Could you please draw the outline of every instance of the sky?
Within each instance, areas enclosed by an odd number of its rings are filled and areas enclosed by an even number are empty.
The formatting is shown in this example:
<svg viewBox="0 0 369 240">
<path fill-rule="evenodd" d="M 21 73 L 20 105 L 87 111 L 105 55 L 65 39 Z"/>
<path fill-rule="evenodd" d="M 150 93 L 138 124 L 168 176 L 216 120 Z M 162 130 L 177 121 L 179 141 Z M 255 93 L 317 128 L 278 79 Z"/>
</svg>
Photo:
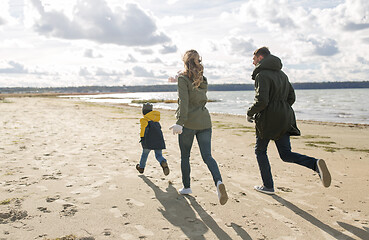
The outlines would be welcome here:
<svg viewBox="0 0 369 240">
<path fill-rule="evenodd" d="M 305 82 L 369 81 L 369 0 L 215 0 L 209 1 L 181 0 L 138 0 L 134 1 L 116 0 L 0 0 L 0 87 L 49 87 L 92 86 L 153 85 L 168 84 L 168 78 L 176 75 L 183 67 L 182 57 L 187 50 L 194 49 L 201 55 L 205 74 L 210 84 L 241 83 L 252 84 L 251 75 L 254 67 L 252 63 L 253 53 L 258 47 L 267 46 L 272 54 L 281 58 L 284 70 L 292 83 Z"/>
</svg>

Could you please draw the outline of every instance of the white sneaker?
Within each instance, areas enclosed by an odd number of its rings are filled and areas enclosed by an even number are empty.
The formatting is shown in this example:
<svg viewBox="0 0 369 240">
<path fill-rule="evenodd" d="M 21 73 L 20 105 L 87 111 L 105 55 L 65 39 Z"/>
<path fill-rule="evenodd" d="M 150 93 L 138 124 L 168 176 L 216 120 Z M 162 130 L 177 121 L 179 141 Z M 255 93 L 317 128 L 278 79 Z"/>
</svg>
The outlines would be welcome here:
<svg viewBox="0 0 369 240">
<path fill-rule="evenodd" d="M 192 192 L 191 188 L 181 188 L 180 190 L 179 188 L 179 193 L 182 195 L 187 195 L 192 193 Z"/>
<path fill-rule="evenodd" d="M 226 191 L 225 186 L 221 181 L 218 181 L 217 184 L 217 191 L 220 204 L 222 205 L 226 204 L 226 203 L 228 200 L 228 196 Z"/>
</svg>

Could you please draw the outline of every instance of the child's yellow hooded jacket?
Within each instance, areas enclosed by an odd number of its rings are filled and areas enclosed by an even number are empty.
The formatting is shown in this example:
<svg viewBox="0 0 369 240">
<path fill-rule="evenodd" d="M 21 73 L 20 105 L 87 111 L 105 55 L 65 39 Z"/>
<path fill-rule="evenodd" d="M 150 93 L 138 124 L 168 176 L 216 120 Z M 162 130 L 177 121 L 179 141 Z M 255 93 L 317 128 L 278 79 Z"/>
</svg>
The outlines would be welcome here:
<svg viewBox="0 0 369 240">
<path fill-rule="evenodd" d="M 151 111 L 145 115 L 144 116 L 144 117 L 140 119 L 141 128 L 140 135 L 141 138 L 144 137 L 146 127 L 147 127 L 149 121 L 159 122 L 160 120 L 160 112 L 158 111 Z"/>
</svg>

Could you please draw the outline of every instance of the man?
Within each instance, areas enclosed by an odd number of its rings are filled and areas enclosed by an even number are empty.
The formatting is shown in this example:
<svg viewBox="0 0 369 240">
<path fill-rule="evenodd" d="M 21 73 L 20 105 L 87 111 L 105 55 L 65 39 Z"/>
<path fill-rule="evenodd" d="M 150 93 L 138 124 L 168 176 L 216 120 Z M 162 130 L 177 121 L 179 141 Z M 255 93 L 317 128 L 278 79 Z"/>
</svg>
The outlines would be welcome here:
<svg viewBox="0 0 369 240">
<path fill-rule="evenodd" d="M 271 54 L 267 47 L 258 48 L 254 53 L 253 62 L 255 68 L 252 74 L 252 79 L 255 80 L 255 101 L 251 107 L 247 110 L 247 120 L 251 122 L 255 121 L 256 125 L 256 141 L 255 152 L 261 174 L 263 185 L 253 187 L 257 191 L 268 194 L 275 194 L 274 185 L 270 165 L 267 154 L 267 148 L 270 140 L 274 140 L 281 159 L 286 162 L 296 163 L 316 171 L 319 175 L 324 187 L 329 187 L 331 183 L 331 176 L 324 160 L 311 157 L 297 153 L 291 152 L 290 136 L 296 136 L 301 134 L 297 126 L 294 112 L 291 106 L 295 101 L 295 95 L 294 90 L 288 79 L 287 75 L 282 71 L 282 63 L 279 58 Z"/>
</svg>

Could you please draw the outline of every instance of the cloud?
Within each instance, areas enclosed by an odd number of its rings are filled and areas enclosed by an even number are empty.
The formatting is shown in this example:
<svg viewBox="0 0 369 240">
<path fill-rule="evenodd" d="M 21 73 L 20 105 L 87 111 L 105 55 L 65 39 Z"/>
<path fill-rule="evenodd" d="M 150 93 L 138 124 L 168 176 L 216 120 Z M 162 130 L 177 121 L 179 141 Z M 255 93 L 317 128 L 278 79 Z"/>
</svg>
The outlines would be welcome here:
<svg viewBox="0 0 369 240">
<path fill-rule="evenodd" d="M 11 74 L 26 74 L 30 72 L 21 64 L 13 61 L 9 61 L 7 64 L 11 66 L 8 68 L 2 68 L 0 69 L 0 73 Z"/>
<path fill-rule="evenodd" d="M 137 59 L 130 54 L 129 54 L 126 60 L 123 61 L 126 63 L 133 63 L 137 62 Z"/>
<path fill-rule="evenodd" d="M 79 72 L 79 76 L 90 76 L 91 74 L 87 69 L 86 67 L 81 67 L 83 68 L 80 68 Z"/>
<path fill-rule="evenodd" d="M 0 17 L 0 26 L 3 25 L 5 25 L 6 24 L 6 20 Z"/>
<path fill-rule="evenodd" d="M 160 70 L 158 75 L 155 74 L 152 70 L 148 71 L 148 70 L 140 66 L 136 66 L 132 68 L 133 72 L 133 76 L 139 78 L 147 78 L 151 81 L 155 82 L 160 82 L 165 79 L 166 82 L 169 76 L 164 70 Z"/>
<path fill-rule="evenodd" d="M 365 43 L 369 44 L 369 37 L 365 38 L 362 39 L 364 43 Z"/>
<path fill-rule="evenodd" d="M 151 49 L 145 48 L 136 48 L 135 51 L 140 53 L 144 55 L 150 55 L 154 53 L 155 52 Z"/>
<path fill-rule="evenodd" d="M 256 49 L 256 47 L 253 42 L 253 39 L 245 39 L 241 37 L 232 37 L 228 39 L 229 43 L 230 53 L 233 54 L 243 55 L 248 54 Z"/>
<path fill-rule="evenodd" d="M 349 31 L 355 31 L 367 29 L 369 28 L 369 23 L 358 23 L 348 22 L 343 28 L 344 30 Z"/>
<path fill-rule="evenodd" d="M 369 60 L 368 60 L 363 57 L 357 57 L 357 61 L 362 64 L 367 65 L 369 65 Z"/>
<path fill-rule="evenodd" d="M 210 51 L 214 52 L 219 50 L 219 49 L 216 43 L 215 43 L 211 41 L 208 42 L 208 47 Z"/>
<path fill-rule="evenodd" d="M 293 12 L 293 8 L 289 6 L 288 2 L 283 0 L 278 0 L 274 1 L 268 0 L 261 0 L 257 1 L 249 1 L 241 6 L 239 10 L 236 11 L 237 18 L 242 21 L 247 22 L 253 22 L 255 21 L 257 25 L 262 27 L 266 27 L 274 31 L 278 29 L 292 29 L 297 28 L 297 26 L 293 19 L 289 14 Z"/>
<path fill-rule="evenodd" d="M 114 70 L 109 70 L 99 67 L 95 70 L 88 70 L 87 67 L 81 67 L 79 71 L 79 76 L 93 76 L 91 75 L 98 76 L 118 76 L 125 75 L 129 75 L 132 73 L 128 70 L 127 70 L 124 72 L 122 72 Z"/>
<path fill-rule="evenodd" d="M 178 2 L 178 0 L 167 0 L 167 4 L 173 5 L 174 4 Z"/>
<path fill-rule="evenodd" d="M 84 57 L 91 58 L 100 58 L 103 56 L 100 54 L 96 55 L 92 49 L 86 49 L 84 53 Z"/>
<path fill-rule="evenodd" d="M 101 68 L 98 68 L 96 71 L 95 75 L 98 76 L 118 76 L 122 75 L 121 73 L 113 70 L 111 71 L 107 71 Z"/>
<path fill-rule="evenodd" d="M 23 64 L 13 61 L 8 61 L 7 64 L 10 67 L 0 68 L 0 74 L 23 74 L 42 75 L 56 75 L 58 74 L 39 71 L 37 69 L 31 70 L 30 70 L 23 65 Z"/>
<path fill-rule="evenodd" d="M 155 77 L 155 76 L 152 70 L 150 72 L 144 68 L 139 66 L 137 66 L 133 67 L 133 73 L 135 77 L 153 77 L 151 78 Z"/>
<path fill-rule="evenodd" d="M 148 63 L 163 63 L 161 59 L 157 57 L 158 58 L 156 58 L 149 60 L 148 59 Z"/>
<path fill-rule="evenodd" d="M 164 54 L 174 53 L 177 52 L 178 49 L 177 46 L 173 45 L 164 45 L 162 49 L 158 51 L 161 53 Z"/>
<path fill-rule="evenodd" d="M 340 52 L 337 46 L 337 42 L 335 40 L 331 39 L 314 39 L 312 38 L 307 41 L 311 43 L 312 43 L 314 47 L 314 52 L 316 55 L 323 56 L 332 56 Z"/>
<path fill-rule="evenodd" d="M 92 0 L 88 1 L 78 0 L 74 8 L 74 16 L 70 20 L 63 12 L 51 11 L 45 11 L 40 0 L 31 0 L 41 17 L 34 23 L 34 30 L 42 35 L 67 39 L 86 39 L 101 43 L 111 43 L 119 45 L 132 46 L 149 46 L 157 44 L 161 44 L 171 42 L 170 38 L 163 33 L 159 32 L 153 19 L 136 4 L 131 3 L 127 3 L 124 8 L 118 7 L 113 11 L 107 4 L 105 0 Z"/>
</svg>

